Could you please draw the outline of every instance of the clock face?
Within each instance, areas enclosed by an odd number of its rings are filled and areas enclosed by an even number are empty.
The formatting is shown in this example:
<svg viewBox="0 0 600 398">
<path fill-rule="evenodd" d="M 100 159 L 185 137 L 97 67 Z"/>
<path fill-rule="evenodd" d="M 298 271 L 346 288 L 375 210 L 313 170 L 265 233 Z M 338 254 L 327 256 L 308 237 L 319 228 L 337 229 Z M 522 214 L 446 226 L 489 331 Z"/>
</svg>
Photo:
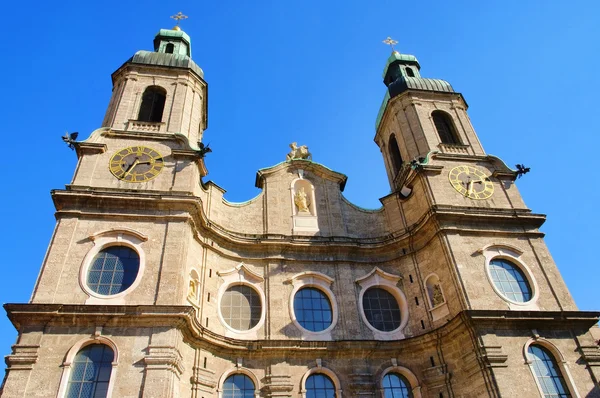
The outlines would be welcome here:
<svg viewBox="0 0 600 398">
<path fill-rule="evenodd" d="M 144 146 L 132 146 L 121 150 L 114 154 L 111 159 L 109 165 L 110 170 L 113 175 L 120 180 L 133 183 L 149 181 L 157 176 L 162 170 L 164 166 L 163 156 L 155 150 Z"/>
<path fill-rule="evenodd" d="M 476 167 L 464 165 L 460 165 L 452 169 L 449 174 L 449 180 L 454 189 L 466 197 L 473 199 L 486 199 L 492 196 L 494 189 L 494 185 L 486 175 Z"/>
</svg>

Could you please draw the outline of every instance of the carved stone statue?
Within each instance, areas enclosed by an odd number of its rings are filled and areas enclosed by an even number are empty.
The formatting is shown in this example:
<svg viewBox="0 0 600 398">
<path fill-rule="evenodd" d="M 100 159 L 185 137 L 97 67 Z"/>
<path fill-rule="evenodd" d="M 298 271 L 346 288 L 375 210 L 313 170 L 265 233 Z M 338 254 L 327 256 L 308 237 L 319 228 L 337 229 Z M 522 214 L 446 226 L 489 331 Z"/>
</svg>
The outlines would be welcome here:
<svg viewBox="0 0 600 398">
<path fill-rule="evenodd" d="M 193 279 L 189 281 L 189 287 L 188 298 L 193 299 L 191 300 L 196 300 L 197 296 L 197 281 Z"/>
<path fill-rule="evenodd" d="M 312 156 L 310 152 L 308 151 L 308 147 L 305 145 L 298 147 L 296 142 L 294 142 L 289 145 L 291 149 L 290 153 L 285 157 L 287 161 L 295 159 L 307 159 L 312 160 Z"/>
<path fill-rule="evenodd" d="M 432 303 L 434 307 L 441 304 L 445 302 L 443 295 L 441 291 L 441 288 L 439 284 L 435 284 L 433 287 L 432 298 Z"/>
<path fill-rule="evenodd" d="M 295 193 L 294 202 L 298 209 L 299 214 L 300 213 L 308 213 L 309 211 L 309 207 L 308 209 L 309 203 L 307 197 L 307 195 L 303 187 Z"/>
</svg>

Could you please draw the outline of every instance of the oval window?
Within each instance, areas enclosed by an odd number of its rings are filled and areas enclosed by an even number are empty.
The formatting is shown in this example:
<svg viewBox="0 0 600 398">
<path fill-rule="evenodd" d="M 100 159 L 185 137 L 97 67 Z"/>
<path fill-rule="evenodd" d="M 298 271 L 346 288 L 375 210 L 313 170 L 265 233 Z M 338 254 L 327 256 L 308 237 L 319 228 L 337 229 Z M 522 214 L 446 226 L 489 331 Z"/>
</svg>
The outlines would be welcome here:
<svg viewBox="0 0 600 398">
<path fill-rule="evenodd" d="M 243 331 L 249 330 L 256 326 L 260 320 L 262 311 L 261 300 L 259 296 L 255 290 L 249 286 L 245 285 L 235 285 L 228 288 L 221 299 L 220 307 L 222 316 L 226 323 L 233 329 Z"/>
<path fill-rule="evenodd" d="M 319 332 L 328 328 L 332 322 L 332 306 L 327 296 L 321 290 L 311 287 L 307 287 L 297 291 L 294 297 L 294 313 L 299 324 L 304 328 L 313 332 Z"/>
<path fill-rule="evenodd" d="M 94 258 L 87 275 L 87 286 L 96 293 L 103 295 L 114 295 L 124 291 L 132 285 L 138 275 L 140 260 L 138 253 L 134 250 L 125 246 L 111 246 L 100 251 Z"/>
<path fill-rule="evenodd" d="M 367 290 L 364 294 L 362 299 L 364 314 L 369 324 L 379 331 L 389 332 L 398 329 L 401 323 L 401 315 L 398 303 L 394 296 L 386 290 L 376 287 Z"/>
<path fill-rule="evenodd" d="M 495 286 L 504 297 L 515 302 L 523 303 L 531 300 L 532 296 L 532 291 L 529 283 L 522 270 L 508 260 L 496 258 L 490 261 L 489 268 L 491 278 Z"/>
</svg>

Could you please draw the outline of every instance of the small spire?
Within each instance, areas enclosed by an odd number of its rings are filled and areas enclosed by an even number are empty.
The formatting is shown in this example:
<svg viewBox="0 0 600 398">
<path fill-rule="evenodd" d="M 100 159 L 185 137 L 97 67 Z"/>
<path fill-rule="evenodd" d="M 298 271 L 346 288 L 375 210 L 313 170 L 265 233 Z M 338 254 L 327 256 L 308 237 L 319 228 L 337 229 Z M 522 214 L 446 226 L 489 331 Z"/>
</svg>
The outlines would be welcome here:
<svg viewBox="0 0 600 398">
<path fill-rule="evenodd" d="M 180 27 L 179 27 L 181 20 L 189 18 L 188 17 L 188 16 L 183 14 L 181 11 L 176 14 L 176 15 L 169 17 L 177 21 L 175 26 L 174 26 L 172 30 L 180 30 Z"/>
<path fill-rule="evenodd" d="M 399 41 L 394 40 L 390 37 L 388 36 L 383 42 L 384 44 L 389 45 L 391 46 L 392 50 L 392 52 L 396 52 L 397 54 L 398 50 L 397 52 L 394 47 L 398 42 Z"/>
</svg>

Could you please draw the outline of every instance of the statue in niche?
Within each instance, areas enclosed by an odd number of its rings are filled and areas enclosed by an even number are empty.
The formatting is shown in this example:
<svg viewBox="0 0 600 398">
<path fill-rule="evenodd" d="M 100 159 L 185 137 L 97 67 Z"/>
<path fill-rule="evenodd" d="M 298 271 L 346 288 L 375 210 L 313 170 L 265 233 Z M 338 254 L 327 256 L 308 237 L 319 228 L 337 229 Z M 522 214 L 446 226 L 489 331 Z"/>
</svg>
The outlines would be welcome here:
<svg viewBox="0 0 600 398">
<path fill-rule="evenodd" d="M 309 203 L 307 197 L 307 195 L 304 189 L 304 187 L 302 187 L 296 193 L 294 197 L 294 202 L 298 209 L 299 214 L 300 213 L 309 213 L 309 207 L 308 209 Z"/>
<path fill-rule="evenodd" d="M 189 281 L 189 287 L 188 298 L 193 299 L 191 300 L 196 300 L 197 296 L 197 281 L 193 279 Z"/>
<path fill-rule="evenodd" d="M 289 145 L 291 149 L 290 153 L 286 155 L 286 160 L 289 161 L 295 159 L 305 159 L 312 160 L 312 156 L 310 152 L 308 151 L 308 147 L 305 145 L 298 147 L 296 142 L 294 142 Z"/>
<path fill-rule="evenodd" d="M 436 285 L 433 285 L 432 299 L 432 303 L 434 307 L 441 304 L 445 302 L 441 289 L 440 285 L 438 284 L 434 284 Z"/>
</svg>

